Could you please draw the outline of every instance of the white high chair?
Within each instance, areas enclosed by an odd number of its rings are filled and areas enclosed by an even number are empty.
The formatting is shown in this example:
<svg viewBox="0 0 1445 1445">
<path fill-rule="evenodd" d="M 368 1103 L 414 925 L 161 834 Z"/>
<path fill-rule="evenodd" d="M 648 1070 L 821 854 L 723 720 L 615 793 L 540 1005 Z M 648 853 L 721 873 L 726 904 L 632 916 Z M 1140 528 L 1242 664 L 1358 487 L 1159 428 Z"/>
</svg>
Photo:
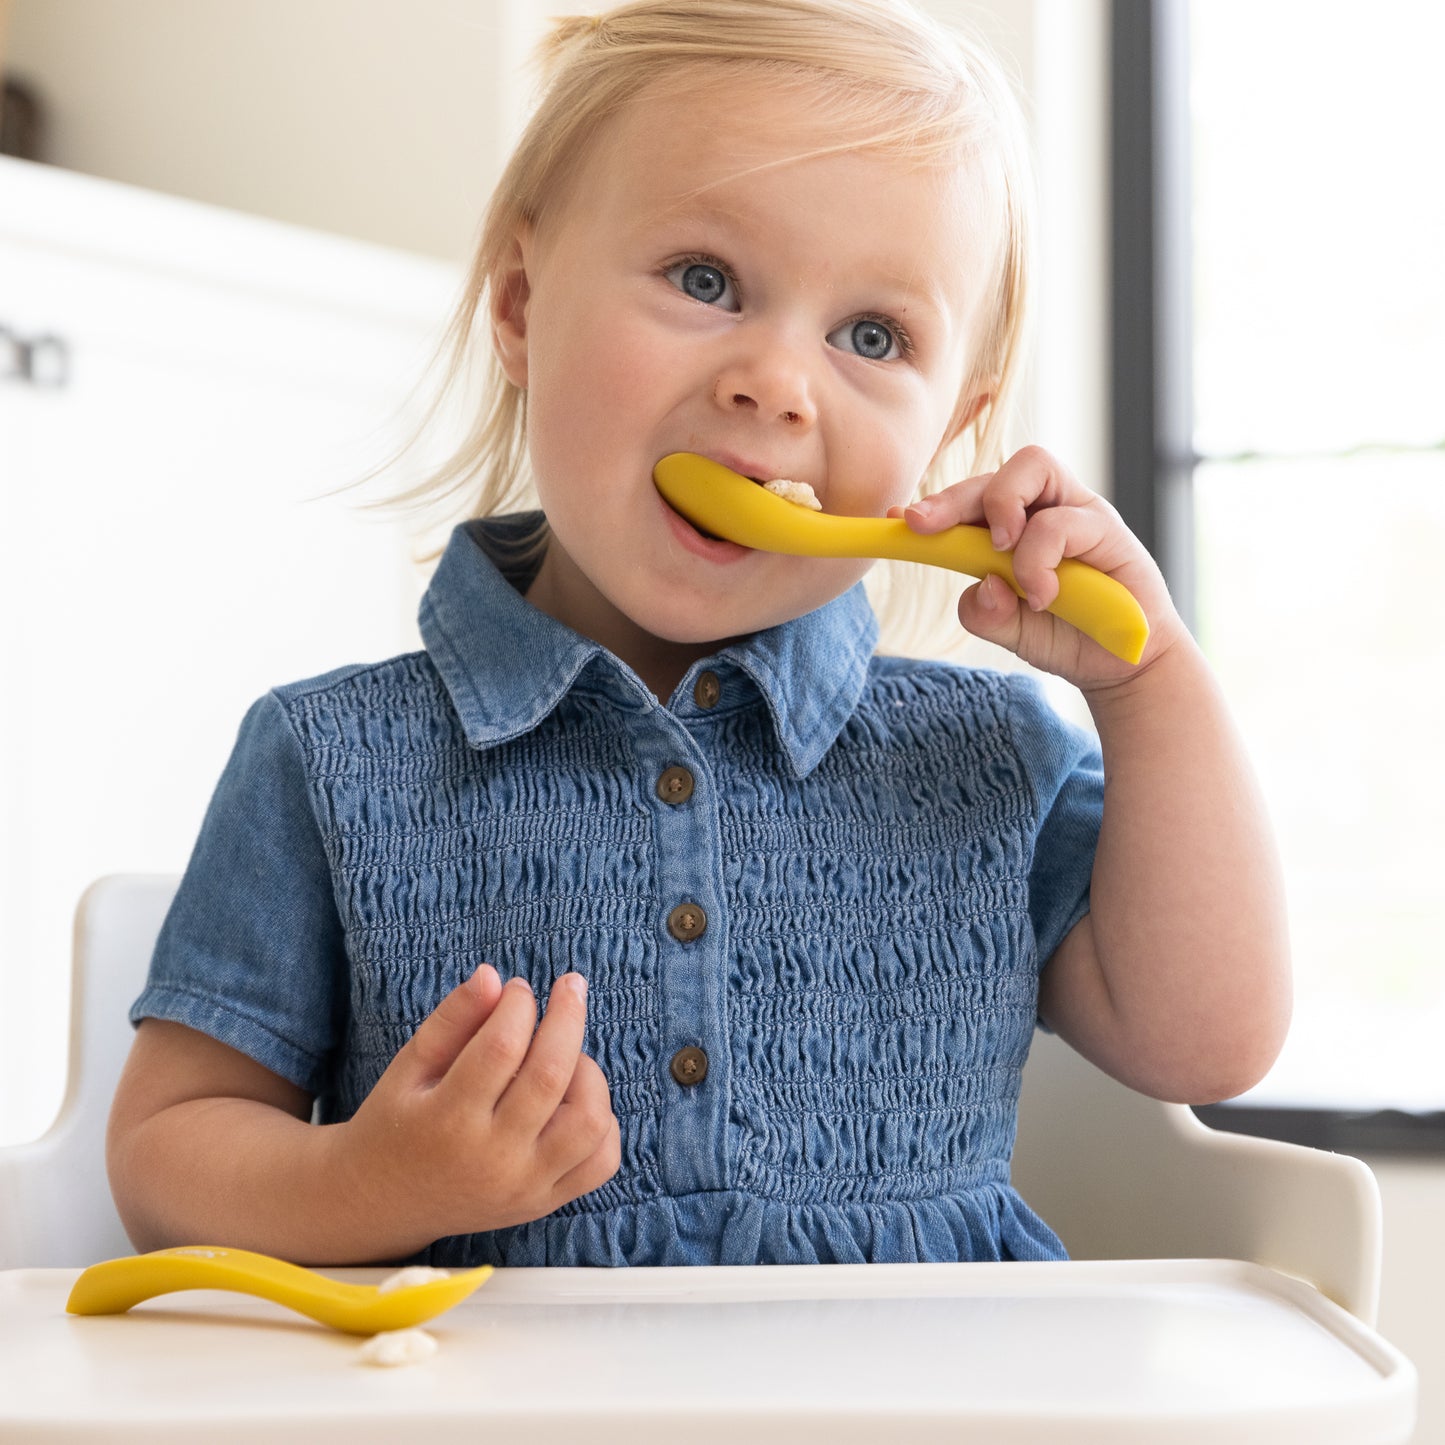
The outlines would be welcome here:
<svg viewBox="0 0 1445 1445">
<path fill-rule="evenodd" d="M 1075 1259 L 1222 1258 L 1251 1261 L 1301 1279 L 1369 1325 L 1376 1321 L 1381 1253 L 1381 1207 L 1374 1176 L 1359 1160 L 1273 1141 L 1218 1132 L 1201 1124 L 1187 1108 L 1146 1099 L 1113 1082 L 1052 1037 L 1039 1036 L 1026 1070 L 1014 1175 L 1022 1194 L 1057 1231 Z M 80 901 L 76 917 L 70 1061 L 66 1099 L 54 1127 L 34 1143 L 0 1150 L 0 1268 L 79 1266 L 133 1252 L 112 1204 L 104 1167 L 104 1132 L 111 1098 L 132 1036 L 127 1009 L 141 989 L 153 944 L 178 880 L 169 876 L 116 875 L 93 883 Z"/>
<path fill-rule="evenodd" d="M 0 1149 L 0 1269 L 81 1266 L 134 1252 L 113 1206 L 105 1168 L 105 1132 L 111 1101 L 133 1034 L 127 1011 L 142 988 L 157 935 L 179 881 L 172 875 L 114 875 L 99 879 L 82 895 L 75 917 L 67 1085 L 60 1113 L 48 1131 L 35 1142 Z"/>
</svg>

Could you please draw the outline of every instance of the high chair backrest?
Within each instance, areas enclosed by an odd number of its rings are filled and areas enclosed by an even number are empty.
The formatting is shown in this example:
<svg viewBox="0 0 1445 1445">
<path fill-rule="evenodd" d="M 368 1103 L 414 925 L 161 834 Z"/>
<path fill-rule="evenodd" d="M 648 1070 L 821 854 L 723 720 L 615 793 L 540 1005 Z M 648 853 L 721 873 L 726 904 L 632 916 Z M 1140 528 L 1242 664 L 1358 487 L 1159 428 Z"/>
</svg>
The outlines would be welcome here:
<svg viewBox="0 0 1445 1445">
<path fill-rule="evenodd" d="M 1054 1037 L 1040 1034 L 1026 1066 L 1013 1177 L 1024 1197 L 1057 1231 L 1074 1258 L 1236 1258 L 1260 1263 L 1305 1280 L 1367 1323 L 1376 1321 L 1381 1253 L 1381 1213 L 1378 1189 L 1369 1168 L 1354 1158 L 1208 1129 L 1187 1108 L 1147 1099 L 1106 1077 Z M 100 879 L 83 895 L 76 918 L 69 1085 L 62 1111 L 51 1131 L 34 1143 L 0 1150 L 0 1267 L 77 1266 L 132 1252 L 112 1203 L 104 1168 L 104 1135 L 109 1106 L 132 1035 L 127 1010 L 142 987 L 153 945 L 178 881 L 172 876 L 119 875 Z"/>
<path fill-rule="evenodd" d="M 59 1116 L 49 1130 L 37 1141 L 0 1150 L 0 1268 L 77 1266 L 134 1252 L 113 1205 L 104 1167 L 105 1130 L 112 1096 L 133 1035 L 127 1011 L 142 988 L 154 942 L 179 881 L 170 875 L 114 875 L 97 880 L 81 897 L 75 920 L 67 1088 Z"/>
<path fill-rule="evenodd" d="M 1073 1259 L 1224 1258 L 1252 1261 L 1303 1280 L 1371 1326 L 1377 1319 L 1382 1255 L 1382 1208 L 1378 1185 L 1368 1166 L 1358 1159 L 1269 1139 L 1219 1131 L 1203 1124 L 1191 1109 L 1139 1095 L 1098 1070 L 1054 1036 L 1039 1033 L 1025 1069 L 1012 1178 L 1025 1199 L 1056 1229 Z"/>
</svg>

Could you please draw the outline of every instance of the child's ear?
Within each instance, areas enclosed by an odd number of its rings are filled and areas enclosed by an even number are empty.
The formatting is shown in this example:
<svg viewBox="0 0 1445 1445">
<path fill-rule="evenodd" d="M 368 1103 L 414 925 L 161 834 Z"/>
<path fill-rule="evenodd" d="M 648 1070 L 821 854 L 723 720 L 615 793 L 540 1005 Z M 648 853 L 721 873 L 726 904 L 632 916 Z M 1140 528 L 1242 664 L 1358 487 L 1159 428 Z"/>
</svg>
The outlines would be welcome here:
<svg viewBox="0 0 1445 1445">
<path fill-rule="evenodd" d="M 504 373 L 514 386 L 525 389 L 528 377 L 527 322 L 530 288 L 527 265 L 532 240 L 530 228 L 523 226 L 518 232 L 490 279 L 489 292 L 493 346 Z"/>
<path fill-rule="evenodd" d="M 940 445 L 940 449 L 949 445 L 965 432 L 995 400 L 996 381 L 961 401 L 950 421 Z"/>
</svg>

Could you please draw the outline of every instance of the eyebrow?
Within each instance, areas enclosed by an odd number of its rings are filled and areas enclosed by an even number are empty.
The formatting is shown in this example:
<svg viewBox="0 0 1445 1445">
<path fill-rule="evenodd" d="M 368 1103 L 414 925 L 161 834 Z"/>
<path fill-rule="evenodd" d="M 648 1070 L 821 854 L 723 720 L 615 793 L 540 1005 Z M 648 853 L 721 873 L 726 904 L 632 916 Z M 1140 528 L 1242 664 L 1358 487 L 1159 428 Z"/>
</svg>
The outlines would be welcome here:
<svg viewBox="0 0 1445 1445">
<path fill-rule="evenodd" d="M 887 309 L 901 313 L 922 308 L 942 319 L 951 335 L 955 330 L 955 312 L 944 286 L 936 279 L 919 279 L 917 272 L 904 273 L 889 270 L 882 264 L 874 277 L 876 288 L 887 293 Z M 667 227 L 692 224 L 721 226 L 726 231 L 741 231 L 746 225 L 746 217 L 740 217 L 737 205 L 711 204 L 708 194 L 712 186 L 684 196 L 656 213 L 653 221 Z M 960 317 L 957 325 L 962 325 L 966 318 Z"/>
</svg>

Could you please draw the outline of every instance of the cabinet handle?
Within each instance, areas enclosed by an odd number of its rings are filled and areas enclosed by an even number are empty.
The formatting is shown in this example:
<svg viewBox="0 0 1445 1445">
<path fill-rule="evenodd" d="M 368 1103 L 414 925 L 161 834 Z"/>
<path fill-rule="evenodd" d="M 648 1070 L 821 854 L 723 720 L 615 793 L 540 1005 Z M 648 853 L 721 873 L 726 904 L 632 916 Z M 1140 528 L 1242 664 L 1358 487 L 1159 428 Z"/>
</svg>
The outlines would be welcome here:
<svg viewBox="0 0 1445 1445">
<path fill-rule="evenodd" d="M 46 388 L 59 388 L 68 384 L 70 365 L 69 345 L 60 337 L 52 334 L 24 337 L 12 328 L 0 325 L 0 381 L 16 381 Z"/>
</svg>

